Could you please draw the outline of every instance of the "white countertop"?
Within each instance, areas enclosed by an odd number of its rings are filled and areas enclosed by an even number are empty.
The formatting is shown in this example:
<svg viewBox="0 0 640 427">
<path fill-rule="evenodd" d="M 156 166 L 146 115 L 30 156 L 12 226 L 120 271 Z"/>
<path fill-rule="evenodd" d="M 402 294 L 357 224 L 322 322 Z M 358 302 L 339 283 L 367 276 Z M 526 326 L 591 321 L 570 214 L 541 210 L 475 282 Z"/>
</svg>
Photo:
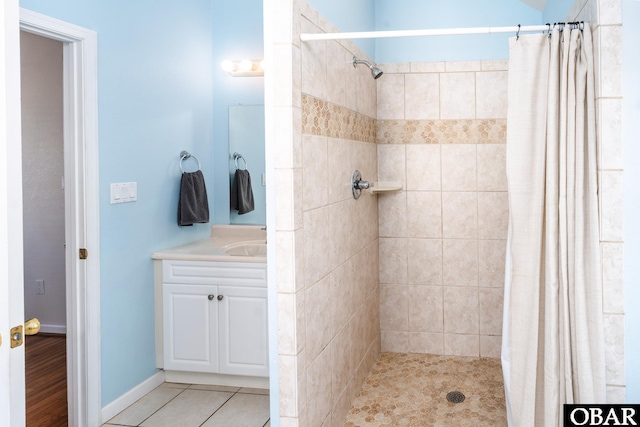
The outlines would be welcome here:
<svg viewBox="0 0 640 427">
<path fill-rule="evenodd" d="M 245 241 L 266 240 L 266 231 L 261 226 L 231 225 L 212 225 L 211 237 L 203 239 L 165 250 L 152 253 L 151 258 L 155 260 L 181 260 L 202 261 L 235 262 L 266 263 L 266 256 L 244 256 L 228 255 L 221 250 L 224 246 Z"/>
</svg>

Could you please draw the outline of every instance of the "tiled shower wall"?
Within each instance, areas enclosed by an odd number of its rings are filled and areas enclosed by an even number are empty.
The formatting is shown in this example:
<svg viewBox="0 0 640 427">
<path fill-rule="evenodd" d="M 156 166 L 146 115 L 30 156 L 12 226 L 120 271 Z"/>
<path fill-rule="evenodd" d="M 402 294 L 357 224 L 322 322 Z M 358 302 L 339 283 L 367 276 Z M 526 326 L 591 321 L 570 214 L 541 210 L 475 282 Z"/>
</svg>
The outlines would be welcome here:
<svg viewBox="0 0 640 427">
<path fill-rule="evenodd" d="M 379 196 L 381 334 L 383 351 L 499 357 L 501 339 L 505 249 L 508 219 L 508 202 L 505 167 L 507 95 L 507 61 L 454 62 L 382 64 L 385 75 L 378 82 L 378 156 L 379 180 L 403 181 L 403 192 Z"/>
<path fill-rule="evenodd" d="M 281 85 L 275 95 L 276 127 L 275 131 L 276 171 L 276 225 L 277 247 L 280 415 L 280 426 L 341 426 L 352 402 L 380 352 L 378 258 L 378 217 L 376 197 L 367 194 L 356 200 L 352 197 L 350 183 L 352 171 L 357 168 L 367 180 L 377 177 L 377 154 L 375 142 L 376 86 L 367 67 L 352 67 L 352 55 L 367 58 L 352 42 L 327 42 L 299 43 L 299 32 L 338 31 L 304 1 L 295 0 L 273 11 L 277 23 L 288 17 L 293 24 L 276 26 L 275 77 Z"/>
<path fill-rule="evenodd" d="M 566 20 L 575 21 L 586 21 L 591 23 L 594 46 L 596 81 L 596 102 L 599 148 L 598 154 L 601 238 L 601 245 L 603 265 L 603 306 L 605 333 L 605 353 L 607 388 L 607 397 L 610 403 L 624 403 L 625 396 L 624 311 L 623 254 L 623 162 L 622 139 L 622 74 L 621 53 L 622 33 L 620 0 L 576 0 Z"/>
</svg>

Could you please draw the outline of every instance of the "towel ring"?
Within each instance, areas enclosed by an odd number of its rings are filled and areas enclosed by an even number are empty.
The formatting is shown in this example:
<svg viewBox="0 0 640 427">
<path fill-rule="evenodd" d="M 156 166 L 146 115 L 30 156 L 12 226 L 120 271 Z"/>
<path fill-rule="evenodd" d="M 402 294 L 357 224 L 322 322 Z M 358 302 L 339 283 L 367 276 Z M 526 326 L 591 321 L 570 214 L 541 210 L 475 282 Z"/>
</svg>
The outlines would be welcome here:
<svg viewBox="0 0 640 427">
<path fill-rule="evenodd" d="M 195 159 L 198 164 L 198 168 L 197 171 L 201 170 L 201 165 L 199 159 L 195 156 L 191 154 L 186 151 L 181 151 L 180 154 L 180 161 L 179 166 L 182 173 L 184 173 L 184 168 L 183 170 L 182 162 L 187 159 L 191 158 Z"/>
<path fill-rule="evenodd" d="M 239 169 L 238 162 L 239 159 L 243 161 L 244 163 L 244 170 L 248 170 L 248 166 L 246 161 L 242 155 L 237 152 L 234 152 L 233 157 L 234 157 L 235 167 L 237 171 Z"/>
</svg>

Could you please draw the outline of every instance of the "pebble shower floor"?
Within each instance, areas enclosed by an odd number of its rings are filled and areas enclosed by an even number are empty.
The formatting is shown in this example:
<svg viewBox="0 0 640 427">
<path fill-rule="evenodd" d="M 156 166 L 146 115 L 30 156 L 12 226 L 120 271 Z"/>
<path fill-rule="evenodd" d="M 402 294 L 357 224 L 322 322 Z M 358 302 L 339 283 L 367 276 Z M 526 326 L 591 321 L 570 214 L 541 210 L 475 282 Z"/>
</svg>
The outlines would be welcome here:
<svg viewBox="0 0 640 427">
<path fill-rule="evenodd" d="M 431 355 L 426 354 L 382 353 L 365 382 L 361 391 L 352 406 L 342 427 L 408 426 L 415 427 L 464 427 L 469 426 L 498 427 L 507 426 L 502 373 L 499 359 Z M 447 393 L 457 390 L 465 395 L 464 402 L 452 403 L 447 400 Z"/>
</svg>

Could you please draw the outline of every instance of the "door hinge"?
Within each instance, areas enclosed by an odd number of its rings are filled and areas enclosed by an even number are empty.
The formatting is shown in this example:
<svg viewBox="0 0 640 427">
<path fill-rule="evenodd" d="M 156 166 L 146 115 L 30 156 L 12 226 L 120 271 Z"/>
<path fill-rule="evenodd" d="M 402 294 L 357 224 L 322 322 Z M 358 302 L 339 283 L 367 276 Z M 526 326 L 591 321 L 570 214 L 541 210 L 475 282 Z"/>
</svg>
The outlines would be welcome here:
<svg viewBox="0 0 640 427">
<path fill-rule="evenodd" d="M 80 248 L 79 251 L 79 259 L 84 260 L 88 258 L 88 252 L 86 248 Z"/>
</svg>

